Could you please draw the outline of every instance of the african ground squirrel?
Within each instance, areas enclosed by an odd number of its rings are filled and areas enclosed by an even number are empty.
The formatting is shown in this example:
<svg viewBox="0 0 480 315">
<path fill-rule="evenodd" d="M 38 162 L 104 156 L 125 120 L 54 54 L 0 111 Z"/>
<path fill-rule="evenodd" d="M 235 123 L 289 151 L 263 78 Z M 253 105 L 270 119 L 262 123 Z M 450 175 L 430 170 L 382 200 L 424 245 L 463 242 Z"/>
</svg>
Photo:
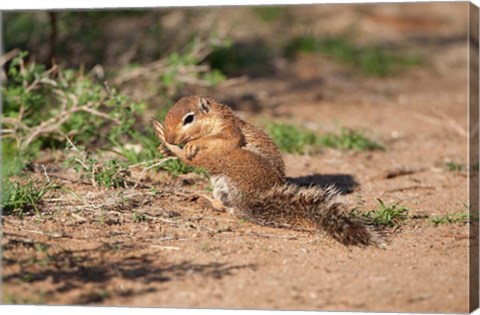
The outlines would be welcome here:
<svg viewBox="0 0 480 315">
<path fill-rule="evenodd" d="M 212 177 L 213 195 L 212 206 L 217 209 L 224 207 L 229 213 L 262 225 L 302 230 L 323 230 L 342 243 L 348 245 L 371 245 L 384 246 L 384 239 L 382 233 L 362 219 L 349 214 L 345 207 L 334 188 L 302 187 L 286 182 L 284 163 L 280 153 L 272 140 L 260 129 L 242 120 L 234 114 L 230 108 L 206 97 L 193 96 L 180 99 L 168 112 L 165 119 L 165 128 L 156 119 L 151 122 L 166 151 L 176 156 L 183 162 L 190 165 L 205 168 Z"/>
</svg>

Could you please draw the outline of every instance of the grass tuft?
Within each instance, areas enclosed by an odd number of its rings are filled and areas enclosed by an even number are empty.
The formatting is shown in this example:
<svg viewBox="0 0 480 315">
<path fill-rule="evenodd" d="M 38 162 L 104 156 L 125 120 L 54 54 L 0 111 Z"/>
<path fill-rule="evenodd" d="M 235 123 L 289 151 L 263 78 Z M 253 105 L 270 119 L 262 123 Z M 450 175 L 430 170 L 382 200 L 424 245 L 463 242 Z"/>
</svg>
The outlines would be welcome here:
<svg viewBox="0 0 480 315">
<path fill-rule="evenodd" d="M 457 213 L 455 214 L 447 214 L 440 216 L 432 216 L 431 215 L 430 220 L 435 226 L 443 224 L 464 224 L 469 223 L 470 219 L 469 214 L 467 213 Z"/>
<path fill-rule="evenodd" d="M 351 65 L 359 69 L 363 72 L 367 74 L 381 77 L 394 74 L 403 68 L 420 65 L 423 59 L 416 55 L 408 55 L 399 53 L 385 47 L 377 45 L 371 45 L 359 46 L 352 44 L 346 37 L 337 37 L 319 38 L 312 36 L 301 36 L 293 39 L 285 46 L 284 53 L 287 58 L 294 58 L 298 52 L 309 53 L 321 53 L 339 62 Z"/>
<path fill-rule="evenodd" d="M 370 150 L 385 150 L 384 146 L 368 138 L 361 132 L 342 127 L 340 130 L 340 134 L 327 134 L 319 137 L 318 142 L 321 146 L 338 149 L 345 150 L 367 151 Z"/>
<path fill-rule="evenodd" d="M 301 129 L 293 125 L 286 124 L 280 123 L 272 123 L 267 125 L 266 129 L 268 134 L 271 136 L 281 151 L 291 153 L 296 153 L 301 154 L 306 152 L 308 148 L 311 148 L 316 145 L 317 138 L 315 134 L 309 131 Z"/>
<path fill-rule="evenodd" d="M 344 150 L 354 150 L 358 151 L 377 150 L 384 150 L 384 146 L 366 137 L 363 133 L 342 127 L 339 134 L 330 133 L 319 136 L 312 132 L 289 124 L 279 123 L 271 123 L 266 126 L 267 133 L 271 136 L 281 151 L 291 153 L 302 154 L 312 152 L 323 147 Z"/>
<path fill-rule="evenodd" d="M 12 180 L 9 178 L 4 178 L 2 182 L 1 197 L 2 195 L 2 205 L 3 215 L 15 214 L 21 217 L 25 214 L 30 212 L 33 210 L 38 214 L 38 206 L 44 196 L 51 191 L 58 188 L 58 186 L 51 183 L 45 183 L 41 185 L 36 185 L 30 178 L 26 183 L 18 180 Z"/>
<path fill-rule="evenodd" d="M 370 220 L 376 225 L 386 226 L 391 227 L 398 226 L 400 222 L 407 219 L 408 215 L 408 208 L 400 206 L 398 202 L 394 204 L 390 205 L 385 204 L 382 200 L 378 198 L 377 200 L 379 204 L 378 209 L 374 209 L 362 214 L 362 216 Z"/>
</svg>

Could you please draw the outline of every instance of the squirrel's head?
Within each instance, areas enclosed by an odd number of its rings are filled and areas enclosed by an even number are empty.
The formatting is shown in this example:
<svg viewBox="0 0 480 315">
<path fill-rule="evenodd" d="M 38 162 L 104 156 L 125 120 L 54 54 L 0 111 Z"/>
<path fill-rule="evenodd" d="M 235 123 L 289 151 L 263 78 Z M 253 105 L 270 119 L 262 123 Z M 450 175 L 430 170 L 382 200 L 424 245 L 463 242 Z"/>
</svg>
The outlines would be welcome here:
<svg viewBox="0 0 480 315">
<path fill-rule="evenodd" d="M 168 143 L 178 145 L 186 144 L 188 142 L 211 134 L 216 128 L 217 122 L 212 116 L 212 106 L 214 101 L 206 97 L 192 96 L 181 98 L 168 112 L 165 119 L 165 138 Z"/>
</svg>

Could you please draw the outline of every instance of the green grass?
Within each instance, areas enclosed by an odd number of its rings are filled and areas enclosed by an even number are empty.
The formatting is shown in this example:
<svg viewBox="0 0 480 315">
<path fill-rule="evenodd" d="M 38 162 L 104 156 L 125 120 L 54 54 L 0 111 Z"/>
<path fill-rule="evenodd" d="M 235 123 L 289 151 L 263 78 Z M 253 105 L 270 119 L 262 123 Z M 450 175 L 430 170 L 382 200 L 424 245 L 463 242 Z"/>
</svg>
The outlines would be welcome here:
<svg viewBox="0 0 480 315">
<path fill-rule="evenodd" d="M 409 210 L 406 207 L 400 206 L 398 202 L 394 204 L 388 205 L 384 203 L 381 199 L 377 199 L 378 203 L 378 208 L 374 209 L 362 214 L 362 216 L 372 221 L 376 225 L 392 227 L 399 225 L 400 222 L 407 219 Z"/>
<path fill-rule="evenodd" d="M 445 224 L 465 224 L 469 222 L 469 214 L 467 213 L 457 213 L 455 214 L 447 214 L 440 216 L 431 216 L 430 218 L 431 224 L 432 222 L 435 226 Z"/>
<path fill-rule="evenodd" d="M 357 151 L 378 150 L 385 150 L 382 145 L 370 139 L 361 132 L 341 127 L 339 133 L 329 133 L 321 135 L 317 135 L 311 131 L 288 124 L 280 123 L 271 123 L 266 126 L 267 132 L 275 142 L 281 151 L 291 153 L 303 154 L 313 152 L 320 148 L 332 148 L 342 150 L 353 150 Z"/>
<path fill-rule="evenodd" d="M 125 183 L 125 179 L 128 172 L 126 163 L 116 159 L 109 159 L 104 162 L 98 168 L 94 173 L 95 182 L 101 186 L 109 188 L 112 187 L 124 187 Z M 94 161 L 91 165 L 95 165 Z M 96 167 L 92 166 L 92 170 Z"/>
<path fill-rule="evenodd" d="M 35 211 L 38 215 L 39 210 L 38 206 L 44 196 L 51 191 L 59 187 L 50 183 L 36 184 L 30 179 L 24 179 L 27 181 L 13 180 L 9 178 L 4 178 L 2 181 L 2 188 L 1 192 L 2 200 L 2 209 L 4 215 L 15 214 L 19 216 Z"/>
<path fill-rule="evenodd" d="M 339 134 L 329 134 L 323 135 L 318 137 L 318 142 L 321 146 L 343 150 L 369 151 L 370 150 L 384 150 L 384 146 L 368 138 L 361 132 L 342 127 Z"/>
<path fill-rule="evenodd" d="M 319 38 L 312 36 L 302 36 L 293 38 L 284 49 L 284 55 L 288 58 L 294 58 L 298 52 L 309 53 L 320 53 L 329 57 L 338 62 L 350 65 L 358 69 L 367 74 L 381 77 L 394 74 L 403 69 L 408 67 L 420 65 L 423 59 L 417 55 L 401 53 L 392 49 L 377 45 L 367 45 L 361 46 L 352 44 L 346 37 L 337 37 Z"/>
<path fill-rule="evenodd" d="M 305 153 L 309 149 L 316 146 L 317 141 L 317 137 L 314 133 L 297 127 L 293 125 L 286 124 L 280 123 L 271 123 L 266 126 L 267 132 L 272 138 L 275 142 L 281 151 L 291 153 L 296 153 L 300 154 Z"/>
<path fill-rule="evenodd" d="M 64 167 L 71 167 L 84 178 L 89 180 L 94 185 L 110 188 L 125 187 L 129 173 L 127 161 L 114 158 L 105 159 L 97 152 L 96 156 L 91 153 L 84 150 L 86 149 L 81 146 L 76 146 L 73 142 L 69 142 L 69 146 L 66 151 L 67 158 L 64 162 Z"/>
</svg>

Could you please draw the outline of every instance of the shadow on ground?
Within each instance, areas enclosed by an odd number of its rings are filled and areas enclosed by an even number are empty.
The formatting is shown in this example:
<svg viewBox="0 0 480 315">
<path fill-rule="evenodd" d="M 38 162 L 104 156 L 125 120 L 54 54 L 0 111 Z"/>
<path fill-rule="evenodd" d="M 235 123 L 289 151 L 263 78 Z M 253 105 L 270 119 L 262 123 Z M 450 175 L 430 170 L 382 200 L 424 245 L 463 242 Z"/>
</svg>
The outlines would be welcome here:
<svg viewBox="0 0 480 315">
<path fill-rule="evenodd" d="M 233 275 L 237 270 L 246 269 L 256 270 L 256 266 L 252 264 L 234 265 L 216 262 L 208 263 L 194 263 L 188 260 L 173 264 L 160 260 L 158 256 L 151 253 L 138 255 L 118 255 L 117 251 L 128 251 L 139 250 L 135 246 L 124 244 L 109 244 L 105 243 L 94 249 L 86 250 L 63 250 L 53 253 L 44 252 L 40 256 L 37 252 L 27 258 L 14 261 L 7 259 L 3 259 L 4 267 L 16 263 L 20 264 L 20 271 L 3 275 L 3 284 L 18 282 L 24 282 L 32 284 L 37 282 L 48 281 L 54 284 L 54 288 L 47 290 L 44 295 L 55 295 L 59 293 L 66 293 L 75 289 L 81 288 L 88 284 L 95 286 L 89 293 L 78 296 L 73 300 L 71 304 L 85 304 L 101 302 L 105 297 L 106 287 L 112 283 L 142 283 L 147 286 L 140 291 L 131 289 L 127 289 L 121 292 L 109 291 L 109 295 L 133 296 L 146 292 L 152 292 L 157 290 L 154 284 L 184 279 L 191 276 L 198 275 L 204 278 L 219 279 Z M 19 241 L 11 238 L 5 247 L 17 245 Z M 35 242 L 36 247 L 48 248 L 47 244 Z M 115 278 L 115 282 L 111 281 Z"/>
<path fill-rule="evenodd" d="M 286 178 L 290 182 L 302 186 L 318 186 L 322 188 L 326 188 L 332 186 L 338 189 L 340 194 L 347 194 L 352 193 L 358 184 L 352 176 L 347 174 L 313 174 L 311 175 L 292 178 Z"/>
</svg>

